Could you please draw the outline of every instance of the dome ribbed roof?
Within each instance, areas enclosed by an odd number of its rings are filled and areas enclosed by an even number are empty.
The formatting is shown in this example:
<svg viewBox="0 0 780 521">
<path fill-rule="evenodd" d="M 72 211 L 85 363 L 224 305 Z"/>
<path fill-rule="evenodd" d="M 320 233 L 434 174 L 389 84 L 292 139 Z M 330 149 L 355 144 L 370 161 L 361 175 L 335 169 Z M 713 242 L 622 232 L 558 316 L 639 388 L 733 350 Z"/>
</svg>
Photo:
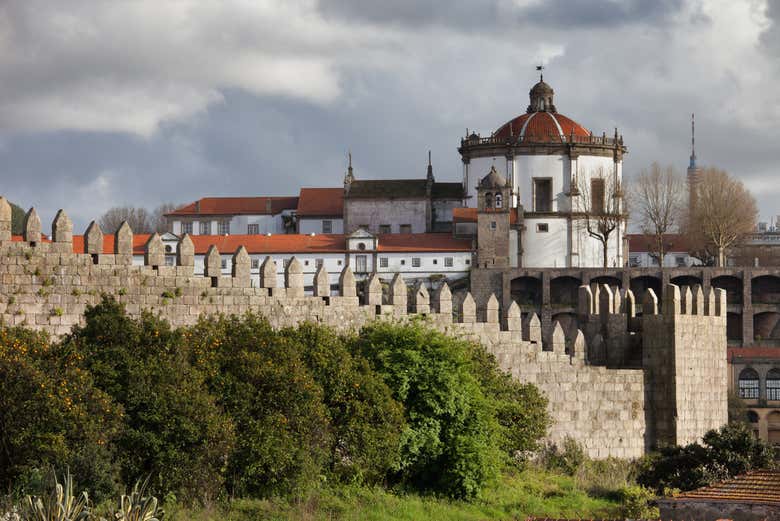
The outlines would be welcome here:
<svg viewBox="0 0 780 521">
<path fill-rule="evenodd" d="M 591 134 L 589 130 L 568 117 L 558 113 L 541 111 L 523 114 L 507 122 L 496 130 L 494 137 L 500 139 L 507 139 L 511 137 L 522 142 L 537 143 L 557 143 L 568 142 L 572 133 L 576 137 L 587 137 Z M 540 82 L 535 88 L 544 82 Z"/>
</svg>

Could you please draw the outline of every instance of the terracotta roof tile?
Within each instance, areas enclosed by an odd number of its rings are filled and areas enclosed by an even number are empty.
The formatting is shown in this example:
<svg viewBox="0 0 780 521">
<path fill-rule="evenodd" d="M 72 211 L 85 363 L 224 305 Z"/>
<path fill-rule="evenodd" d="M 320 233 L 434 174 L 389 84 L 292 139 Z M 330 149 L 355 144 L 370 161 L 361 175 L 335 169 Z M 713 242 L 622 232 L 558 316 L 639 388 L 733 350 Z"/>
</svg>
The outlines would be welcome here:
<svg viewBox="0 0 780 521">
<path fill-rule="evenodd" d="M 695 501 L 760 504 L 780 506 L 780 470 L 755 470 L 734 478 L 692 491 L 686 492 L 671 498 L 665 498 L 664 501 L 680 502 Z"/>
<path fill-rule="evenodd" d="M 378 251 L 383 252 L 458 252 L 471 251 L 471 239 L 457 239 L 448 233 L 426 233 L 424 234 L 382 234 L 378 236 Z"/>
<path fill-rule="evenodd" d="M 780 347 L 766 347 L 755 346 L 751 347 L 729 347 L 727 351 L 728 361 L 730 362 L 735 359 L 745 358 L 750 359 L 763 359 L 780 360 Z"/>
<path fill-rule="evenodd" d="M 352 182 L 346 197 L 351 198 L 427 198 L 427 179 L 392 179 L 390 180 L 356 180 Z M 463 199 L 463 188 L 461 183 L 438 183 L 434 182 L 431 193 L 433 199 Z"/>
<path fill-rule="evenodd" d="M 568 139 L 573 132 L 576 137 L 584 138 L 590 136 L 590 131 L 578 123 L 560 113 L 537 112 L 523 114 L 502 125 L 492 136 L 499 139 L 507 139 L 511 136 L 519 137 L 524 128 L 524 141 L 545 143 L 550 142 L 561 142 Z"/>
<path fill-rule="evenodd" d="M 279 214 L 284 210 L 294 210 L 298 205 L 298 197 L 206 197 L 165 214 L 169 216 L 220 215 L 244 215 L 248 214 L 259 215 Z"/>
<path fill-rule="evenodd" d="M 336 217 L 343 218 L 343 204 L 344 192 L 343 188 L 301 188 L 298 201 L 297 214 L 299 216 Z"/>
</svg>

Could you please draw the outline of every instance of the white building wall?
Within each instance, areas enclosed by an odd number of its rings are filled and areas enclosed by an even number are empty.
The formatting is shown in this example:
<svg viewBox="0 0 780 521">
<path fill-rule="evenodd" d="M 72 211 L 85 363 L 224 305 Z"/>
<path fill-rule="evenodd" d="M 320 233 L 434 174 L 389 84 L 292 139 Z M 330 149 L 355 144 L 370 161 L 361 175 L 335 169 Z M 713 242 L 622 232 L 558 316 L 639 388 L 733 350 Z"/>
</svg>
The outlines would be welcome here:
<svg viewBox="0 0 780 521">
<path fill-rule="evenodd" d="M 523 267 L 568 267 L 568 224 L 566 218 L 527 218 L 525 222 L 526 228 L 523 235 Z M 542 223 L 548 226 L 548 232 L 539 232 L 537 225 Z"/>
<path fill-rule="evenodd" d="M 324 233 L 322 222 L 326 220 L 331 220 L 332 231 L 329 233 L 336 234 L 343 234 L 343 219 L 339 218 L 328 219 L 324 218 L 299 218 L 298 222 L 299 232 L 301 234 L 309 234 L 311 233 L 320 234 Z"/>
</svg>

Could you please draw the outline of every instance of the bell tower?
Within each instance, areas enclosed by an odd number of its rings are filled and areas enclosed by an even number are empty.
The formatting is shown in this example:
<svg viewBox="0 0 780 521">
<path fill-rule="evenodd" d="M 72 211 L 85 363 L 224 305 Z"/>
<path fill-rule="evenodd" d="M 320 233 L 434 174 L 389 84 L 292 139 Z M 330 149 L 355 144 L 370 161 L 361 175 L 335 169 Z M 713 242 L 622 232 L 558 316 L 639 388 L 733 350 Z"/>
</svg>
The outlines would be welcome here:
<svg viewBox="0 0 780 521">
<path fill-rule="evenodd" d="M 509 266 L 509 236 L 511 207 L 511 187 L 507 180 L 492 166 L 490 172 L 482 179 L 477 187 L 477 263 L 480 268 L 504 268 Z"/>
</svg>

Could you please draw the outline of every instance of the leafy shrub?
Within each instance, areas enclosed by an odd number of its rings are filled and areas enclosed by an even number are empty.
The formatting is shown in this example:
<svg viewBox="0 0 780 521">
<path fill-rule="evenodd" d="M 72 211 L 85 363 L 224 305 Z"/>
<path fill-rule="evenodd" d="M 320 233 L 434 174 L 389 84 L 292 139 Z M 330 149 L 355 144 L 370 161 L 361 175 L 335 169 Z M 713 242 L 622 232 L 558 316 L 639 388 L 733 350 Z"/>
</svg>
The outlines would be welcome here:
<svg viewBox="0 0 780 521">
<path fill-rule="evenodd" d="M 119 431 L 121 408 L 114 404 L 106 393 L 96 389 L 89 373 L 82 369 L 82 355 L 59 344 L 52 344 L 46 334 L 18 328 L 0 328 L 0 448 L 0 487 L 4 490 L 14 489 L 19 493 L 39 493 L 46 470 L 54 466 L 68 466 L 89 482 L 94 495 L 98 497 L 113 493 L 116 488 L 117 469 L 112 461 L 112 441 Z"/>
<path fill-rule="evenodd" d="M 142 483 L 136 482 L 130 494 L 124 494 L 120 496 L 118 507 L 112 514 L 113 519 L 117 521 L 159 521 L 163 514 L 162 510 L 158 508 L 158 502 L 156 497 L 146 494 L 148 479 Z"/>
<path fill-rule="evenodd" d="M 501 399 L 521 389 L 501 386 L 508 382 L 490 373 L 498 369 L 487 361 L 476 356 L 471 343 L 450 338 L 419 323 L 404 325 L 377 323 L 363 329 L 357 340 L 357 348 L 383 377 L 397 400 L 404 404 L 406 424 L 401 436 L 401 459 L 393 479 L 418 489 L 441 492 L 451 496 L 467 498 L 477 496 L 487 481 L 495 477 L 501 465 L 503 449 L 533 445 L 535 432 L 544 432 L 544 427 L 531 426 L 528 434 L 515 439 L 507 433 L 499 418 L 509 425 L 526 417 Z"/>
<path fill-rule="evenodd" d="M 201 319 L 197 325 L 184 333 L 190 345 L 195 362 L 207 375 L 208 386 L 221 405 L 232 417 L 236 427 L 236 447 L 228 462 L 228 486 L 231 493 L 237 495 L 265 496 L 298 493 L 320 481 L 332 441 L 327 410 L 323 402 L 323 392 L 306 366 L 298 346 L 279 338 L 267 321 L 256 316 L 248 315 L 243 318 L 233 316 L 213 319 Z"/>
<path fill-rule="evenodd" d="M 398 464 L 400 434 L 404 427 L 403 408 L 393 398 L 390 390 L 379 375 L 374 372 L 362 356 L 353 356 L 345 339 L 327 328 L 305 324 L 296 329 L 287 329 L 281 333 L 281 337 L 296 344 L 314 378 L 321 387 L 332 432 L 329 468 L 333 475 L 341 481 L 373 484 L 382 482 L 390 469 Z"/>
<path fill-rule="evenodd" d="M 666 489 L 693 490 L 719 480 L 727 479 L 753 469 L 773 466 L 775 449 L 755 438 L 750 427 L 743 423 L 739 422 L 723 426 L 719 431 L 711 430 L 702 438 L 702 444 L 694 443 L 684 446 L 663 447 L 656 453 L 646 456 L 640 463 L 638 483 L 655 491 L 660 494 Z"/>
<path fill-rule="evenodd" d="M 540 456 L 540 461 L 546 469 L 563 473 L 570 476 L 574 476 L 583 466 L 587 460 L 587 456 L 579 443 L 572 438 L 567 436 L 563 441 L 561 447 L 554 443 L 548 443 L 542 450 Z"/>
<path fill-rule="evenodd" d="M 136 321 L 126 316 L 123 306 L 104 295 L 101 304 L 86 309 L 86 326 L 75 328 L 65 343 L 82 357 L 85 367 L 92 373 L 96 386 L 107 393 L 124 408 L 123 427 L 116 441 L 117 459 L 121 467 L 123 482 L 133 482 L 138 476 L 149 475 L 156 490 L 178 492 L 185 498 L 213 498 L 221 491 L 225 476 L 225 457 L 231 452 L 235 436 L 231 419 L 219 408 L 208 391 L 203 373 L 191 365 L 189 354 L 183 347 L 181 333 L 170 329 L 166 322 L 146 314 Z"/>
<path fill-rule="evenodd" d="M 658 509 L 650 504 L 655 498 L 655 495 L 649 490 L 640 486 L 629 486 L 621 489 L 619 496 L 622 505 L 620 515 L 625 519 L 656 519 L 660 516 Z"/>
</svg>

